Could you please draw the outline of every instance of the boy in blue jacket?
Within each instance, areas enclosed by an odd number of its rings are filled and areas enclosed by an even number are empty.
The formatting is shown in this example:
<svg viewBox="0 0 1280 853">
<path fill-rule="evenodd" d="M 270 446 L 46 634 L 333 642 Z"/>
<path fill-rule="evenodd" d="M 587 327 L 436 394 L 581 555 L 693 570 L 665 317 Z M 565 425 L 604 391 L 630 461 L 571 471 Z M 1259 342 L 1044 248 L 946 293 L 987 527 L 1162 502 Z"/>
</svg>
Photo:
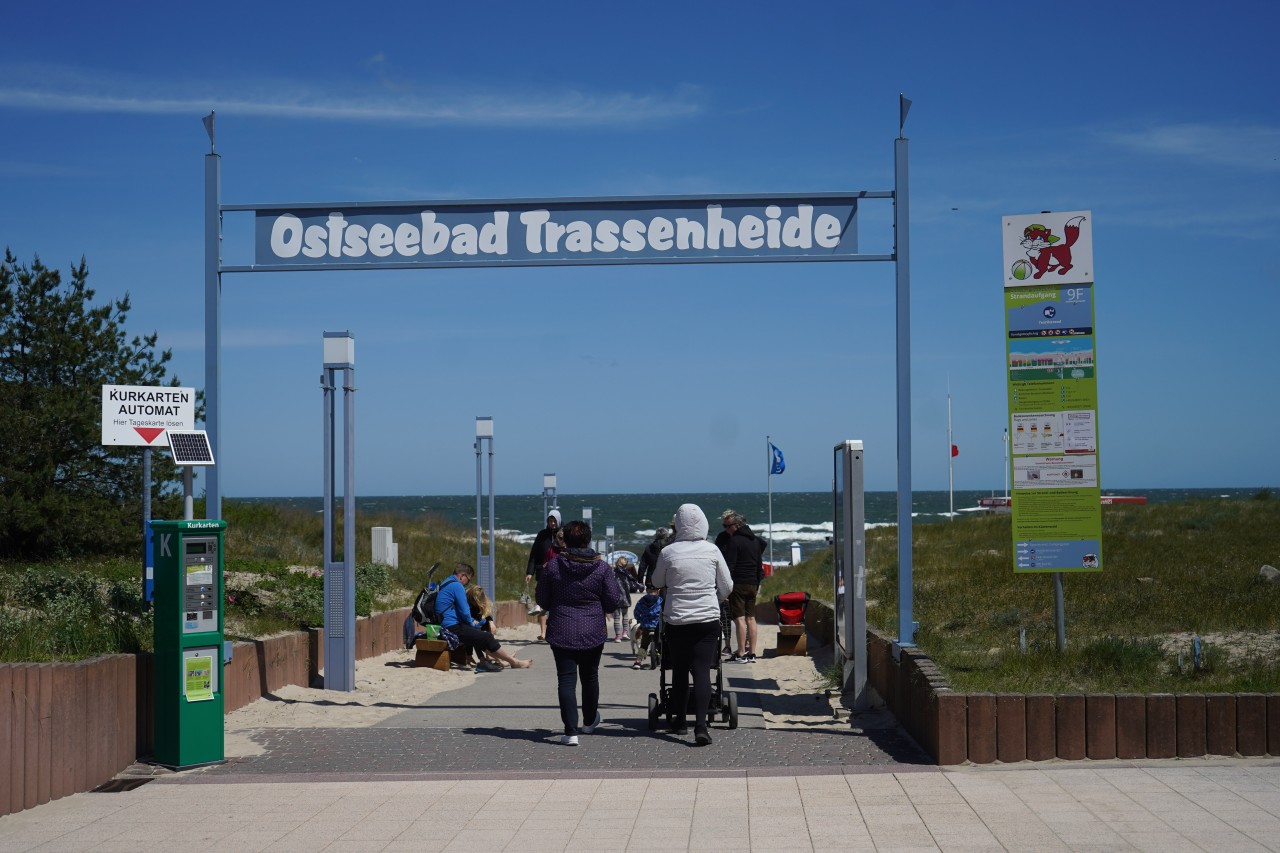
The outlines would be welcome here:
<svg viewBox="0 0 1280 853">
<path fill-rule="evenodd" d="M 661 622 L 663 601 L 659 588 L 649 585 L 646 594 L 634 606 L 633 615 L 637 623 L 638 636 L 633 640 L 633 650 L 637 658 L 631 668 L 638 670 L 643 668 L 645 658 L 652 647 Z"/>
</svg>

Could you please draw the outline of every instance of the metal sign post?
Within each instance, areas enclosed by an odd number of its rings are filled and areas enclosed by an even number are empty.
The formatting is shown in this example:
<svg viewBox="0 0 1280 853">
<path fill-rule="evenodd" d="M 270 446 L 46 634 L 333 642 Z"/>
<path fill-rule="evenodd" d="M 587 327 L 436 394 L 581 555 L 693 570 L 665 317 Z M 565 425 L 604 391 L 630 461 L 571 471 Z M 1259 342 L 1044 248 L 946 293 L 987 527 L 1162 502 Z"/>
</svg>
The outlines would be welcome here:
<svg viewBox="0 0 1280 853">
<path fill-rule="evenodd" d="M 852 694 L 854 712 L 868 710 L 870 703 L 867 687 L 865 516 L 863 442 L 858 440 L 847 440 L 835 446 L 835 468 L 833 480 L 834 528 L 834 587 L 836 607 L 836 647 L 842 656 L 842 687 L 845 694 Z"/>
<path fill-rule="evenodd" d="M 195 426 L 194 404 L 196 393 L 192 387 L 104 385 L 102 389 L 101 443 L 105 446 L 142 446 L 142 520 L 144 533 L 143 562 L 143 600 L 152 603 L 154 586 L 154 566 L 152 542 L 150 533 L 152 486 L 152 447 L 167 445 L 166 429 L 194 430 Z"/>
<path fill-rule="evenodd" d="M 324 432 L 323 463 L 324 495 L 324 613 L 325 689 L 347 691 L 355 690 L 355 546 L 354 365 L 354 337 L 349 331 L 327 332 L 323 333 L 324 343 L 322 385 L 324 400 L 323 428 Z M 337 560 L 334 523 L 335 477 L 335 406 L 336 375 L 340 370 L 343 374 L 344 420 L 343 437 L 343 516 L 342 559 Z"/>
<path fill-rule="evenodd" d="M 476 560 L 477 580 L 491 600 L 496 600 L 495 553 L 494 496 L 494 429 L 492 416 L 478 416 L 475 423 L 476 483 Z M 482 446 L 487 440 L 488 446 L 488 555 L 483 554 L 483 546 L 481 502 L 483 489 L 482 480 Z"/>
</svg>

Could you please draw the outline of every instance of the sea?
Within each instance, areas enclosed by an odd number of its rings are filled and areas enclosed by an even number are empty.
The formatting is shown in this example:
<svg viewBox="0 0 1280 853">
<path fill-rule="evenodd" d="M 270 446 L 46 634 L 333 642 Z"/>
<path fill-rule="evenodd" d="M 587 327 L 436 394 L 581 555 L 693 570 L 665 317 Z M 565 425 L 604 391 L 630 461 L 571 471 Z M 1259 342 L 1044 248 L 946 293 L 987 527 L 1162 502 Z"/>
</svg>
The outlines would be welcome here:
<svg viewBox="0 0 1280 853">
<path fill-rule="evenodd" d="M 613 549 L 639 552 L 652 540 L 658 527 L 668 526 L 678 505 L 694 502 L 704 510 L 716 531 L 719 514 L 729 508 L 744 514 L 754 532 L 771 540 L 777 564 L 788 562 L 796 544 L 802 559 L 827 546 L 833 527 L 833 498 L 831 492 L 774 492 L 771 499 L 767 493 L 641 494 L 557 495 L 558 507 L 566 521 L 583 517 L 583 508 L 590 507 L 594 537 L 603 539 L 608 526 L 614 526 Z M 476 528 L 476 495 L 356 497 L 356 513 L 392 513 L 405 516 L 410 524 L 415 517 L 435 516 L 464 529 Z M 494 495 L 494 535 L 530 544 L 545 522 L 543 495 Z M 912 505 L 913 524 L 940 523 L 982 512 L 977 500 L 994 495 L 988 491 L 956 491 L 950 495 L 944 491 L 914 491 Z M 1259 492 L 1257 488 L 1184 488 L 1158 489 L 1107 490 L 1105 494 L 1144 496 L 1152 504 L 1193 499 L 1247 500 Z M 868 526 L 895 526 L 897 518 L 896 491 L 865 492 L 865 513 Z M 322 511 L 324 499 L 317 497 L 238 498 L 244 502 L 286 506 L 316 512 Z M 489 529 L 487 495 L 481 505 L 484 531 Z"/>
</svg>

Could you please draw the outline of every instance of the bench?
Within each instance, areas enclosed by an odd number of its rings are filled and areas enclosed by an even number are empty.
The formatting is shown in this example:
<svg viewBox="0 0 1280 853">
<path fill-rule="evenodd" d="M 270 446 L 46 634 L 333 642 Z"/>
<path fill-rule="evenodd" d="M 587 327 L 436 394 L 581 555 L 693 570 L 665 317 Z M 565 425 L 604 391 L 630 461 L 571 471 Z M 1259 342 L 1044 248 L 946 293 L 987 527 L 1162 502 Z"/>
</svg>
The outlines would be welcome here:
<svg viewBox="0 0 1280 853">
<path fill-rule="evenodd" d="M 425 667 L 445 671 L 449 671 L 451 660 L 449 650 L 446 642 L 438 639 L 428 639 L 422 638 L 415 641 L 416 652 L 414 662 L 414 667 Z"/>
</svg>

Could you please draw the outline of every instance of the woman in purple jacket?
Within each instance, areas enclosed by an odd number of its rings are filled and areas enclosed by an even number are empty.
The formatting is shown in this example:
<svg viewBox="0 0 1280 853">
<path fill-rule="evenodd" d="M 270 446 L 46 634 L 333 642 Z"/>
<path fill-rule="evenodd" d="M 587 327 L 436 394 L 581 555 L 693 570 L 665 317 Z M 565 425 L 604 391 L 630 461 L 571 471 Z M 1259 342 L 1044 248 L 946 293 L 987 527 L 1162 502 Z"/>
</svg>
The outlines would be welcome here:
<svg viewBox="0 0 1280 853">
<path fill-rule="evenodd" d="M 626 600 L 615 579 L 613 569 L 589 546 L 592 534 L 590 527 L 583 521 L 571 521 L 564 526 L 565 550 L 547 563 L 540 575 L 536 592 L 536 603 L 549 614 L 546 638 L 556 662 L 559 702 L 564 729 L 561 744 L 577 746 L 579 734 L 591 734 L 601 720 L 599 712 L 599 664 L 606 639 L 605 616 L 621 606 Z M 582 687 L 582 720 L 591 722 L 579 728 L 576 687 L 580 679 Z"/>
</svg>

